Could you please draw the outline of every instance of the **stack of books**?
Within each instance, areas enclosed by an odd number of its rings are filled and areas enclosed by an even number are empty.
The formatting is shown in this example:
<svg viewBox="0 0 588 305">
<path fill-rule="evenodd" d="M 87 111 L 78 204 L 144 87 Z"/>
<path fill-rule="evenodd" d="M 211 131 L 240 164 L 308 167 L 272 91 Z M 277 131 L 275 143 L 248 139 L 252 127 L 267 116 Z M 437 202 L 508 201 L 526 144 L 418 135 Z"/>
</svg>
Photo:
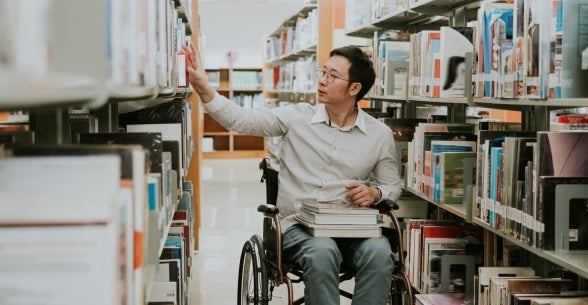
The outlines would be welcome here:
<svg viewBox="0 0 588 305">
<path fill-rule="evenodd" d="M 303 202 L 301 212 L 296 217 L 297 221 L 306 227 L 313 236 L 324 236 L 340 238 L 360 238 L 381 237 L 381 224 L 379 220 L 379 213 L 377 209 L 366 207 L 361 207 L 357 205 L 340 202 Z"/>
</svg>

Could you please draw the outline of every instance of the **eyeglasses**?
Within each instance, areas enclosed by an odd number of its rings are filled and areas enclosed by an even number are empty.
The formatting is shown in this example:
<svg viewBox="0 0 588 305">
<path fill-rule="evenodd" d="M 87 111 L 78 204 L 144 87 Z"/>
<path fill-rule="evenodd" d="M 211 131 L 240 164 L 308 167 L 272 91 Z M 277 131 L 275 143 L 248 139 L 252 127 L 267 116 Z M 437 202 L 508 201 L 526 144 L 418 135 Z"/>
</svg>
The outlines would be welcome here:
<svg viewBox="0 0 588 305">
<path fill-rule="evenodd" d="M 326 77 L 327 83 L 331 84 L 332 83 L 336 80 L 334 79 L 339 79 L 347 81 L 352 81 L 349 79 L 345 79 L 337 76 L 331 72 L 330 73 L 322 69 L 317 69 L 316 72 L 317 77 L 319 80 L 324 77 Z"/>
</svg>

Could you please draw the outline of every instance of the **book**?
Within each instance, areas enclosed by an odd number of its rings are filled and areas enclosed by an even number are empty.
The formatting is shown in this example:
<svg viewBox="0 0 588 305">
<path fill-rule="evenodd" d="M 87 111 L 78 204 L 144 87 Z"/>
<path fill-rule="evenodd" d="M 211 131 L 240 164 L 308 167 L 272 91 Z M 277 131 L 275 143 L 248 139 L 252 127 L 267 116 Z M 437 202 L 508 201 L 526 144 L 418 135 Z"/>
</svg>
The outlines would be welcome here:
<svg viewBox="0 0 588 305">
<path fill-rule="evenodd" d="M 472 185 L 474 182 L 472 179 L 475 174 L 475 164 L 476 152 L 442 152 L 439 157 L 439 174 L 438 178 L 439 186 L 435 188 L 437 189 L 439 194 L 438 198 L 439 202 L 449 204 L 460 204 L 464 203 L 465 190 L 468 185 Z M 469 162 L 465 159 L 470 159 L 473 160 Z M 469 177 L 469 180 L 466 180 L 465 176 Z M 473 173 L 470 175 L 466 175 L 466 173 Z"/>
<path fill-rule="evenodd" d="M 431 279 L 431 267 L 430 269 L 431 260 L 430 255 L 432 254 L 431 243 L 437 242 L 440 246 L 443 254 L 434 254 L 438 256 L 446 254 L 471 255 L 475 257 L 476 268 L 483 260 L 483 253 L 481 247 L 484 233 L 482 227 L 471 225 L 457 225 L 424 225 L 420 227 L 421 235 L 421 239 L 420 246 L 423 253 L 421 261 L 421 289 L 427 289 L 424 291 L 429 292 L 428 287 L 432 287 L 435 289 L 440 288 L 440 281 L 444 274 L 434 275 Z M 443 249 L 451 250 L 451 252 L 443 251 Z"/>
<path fill-rule="evenodd" d="M 588 304 L 588 299 L 587 297 L 565 298 L 544 298 L 540 297 L 532 300 L 530 304 L 533 305 L 584 305 Z"/>
<path fill-rule="evenodd" d="M 588 3 L 584 0 L 559 0 L 552 1 L 551 10 L 551 17 L 549 21 L 544 23 L 549 24 L 549 35 L 548 42 L 550 46 L 549 61 L 549 85 L 548 98 L 576 98 L 588 96 L 588 87 L 580 85 L 587 82 L 588 76 L 586 69 L 582 69 L 582 61 L 581 51 L 586 48 L 586 44 L 574 38 L 583 35 L 583 28 L 579 26 L 582 20 L 586 20 L 586 16 L 585 5 Z"/>
<path fill-rule="evenodd" d="M 344 214 L 328 213 L 319 213 L 308 211 L 303 208 L 300 212 L 300 216 L 310 223 L 321 224 L 351 224 L 349 225 L 358 224 L 377 224 L 378 220 L 378 215 L 362 214 L 352 214 L 350 209 L 349 213 Z"/>
<path fill-rule="evenodd" d="M 380 237 L 382 236 L 381 229 L 379 225 L 325 225 L 315 224 L 307 221 L 303 218 L 296 214 L 295 218 L 298 222 L 306 227 L 309 232 L 314 236 L 323 236 L 337 238 L 365 238 Z"/>
<path fill-rule="evenodd" d="M 439 220 L 415 218 L 410 218 L 405 221 L 406 225 L 405 232 L 406 237 L 404 239 L 406 243 L 404 247 L 407 252 L 405 265 L 408 266 L 408 276 L 411 282 L 414 287 L 420 287 L 421 264 L 422 256 L 421 246 L 422 242 L 421 237 L 421 227 L 425 225 L 444 225 L 455 224 L 455 221 L 445 220 Z"/>
<path fill-rule="evenodd" d="M 527 277 L 535 275 L 535 271 L 530 267 L 520 267 L 478 267 L 478 286 L 476 290 L 476 294 L 477 304 L 482 305 L 487 305 L 489 301 L 489 291 L 488 293 L 491 278 L 500 277 L 507 277 L 522 276 Z"/>
<path fill-rule="evenodd" d="M 569 279 L 555 278 L 511 278 L 506 281 L 505 289 L 501 292 L 501 299 L 509 301 L 511 294 L 516 293 L 553 293 L 573 290 L 574 285 L 575 285 L 573 281 Z"/>
<path fill-rule="evenodd" d="M 183 128 L 185 129 L 181 123 L 159 123 L 155 124 L 130 124 L 126 126 L 127 133 L 160 133 L 163 141 L 177 141 L 180 145 L 180 149 L 173 155 L 173 159 L 177 159 L 179 169 L 178 174 L 179 176 L 184 177 L 187 170 L 186 166 L 188 165 L 188 155 L 187 140 Z"/>
<path fill-rule="evenodd" d="M 177 300 L 177 282 L 153 282 L 151 289 L 150 294 L 147 299 L 149 305 L 160 305 L 167 304 L 172 305 L 176 304 Z"/>
<path fill-rule="evenodd" d="M 326 202 L 306 201 L 302 201 L 302 208 L 308 211 L 318 213 L 323 213 L 346 214 L 351 213 L 355 214 L 378 215 L 379 211 L 376 209 L 368 207 L 362 207 L 360 206 L 342 202 Z"/>
<path fill-rule="evenodd" d="M 140 145 L 149 152 L 150 167 L 150 172 L 162 173 L 162 159 L 163 145 L 161 133 L 130 133 L 83 133 L 79 135 L 79 144 L 136 144 Z"/>
<path fill-rule="evenodd" d="M 448 256 L 464 256 L 462 261 L 465 261 L 467 240 L 462 238 L 425 238 L 423 241 L 423 260 L 421 282 L 421 288 L 427 293 L 453 293 L 456 287 L 461 287 L 461 293 L 463 293 L 466 280 L 465 268 L 456 268 L 460 271 L 453 270 L 450 280 L 454 283 L 460 283 L 457 285 L 452 285 L 453 289 L 446 291 L 442 291 L 442 277 L 447 275 L 442 273 L 443 267 L 443 260 Z"/>
<path fill-rule="evenodd" d="M 3 275 L 0 279 L 0 290 L 18 293 L 2 293 L 2 303 L 12 304 L 39 303 L 39 295 L 54 303 L 116 304 L 124 302 L 120 288 L 126 285 L 126 278 L 122 276 L 126 269 L 125 254 L 120 253 L 126 239 L 121 229 L 125 224 L 119 223 L 121 182 L 120 175 L 120 157 L 113 155 L 94 156 L 44 156 L 0 158 L 0 207 L 1 211 L 0 222 L 4 227 L 0 231 L 0 260 L 2 264 Z M 26 184 L 22 178 L 26 176 Z"/>
<path fill-rule="evenodd" d="M 559 185 L 579 185 L 583 188 L 588 188 L 588 177 L 564 177 L 540 176 L 538 183 L 538 197 L 535 218 L 539 225 L 535 234 L 536 246 L 543 249 L 550 250 L 555 250 L 556 239 L 563 238 L 567 236 L 555 236 L 556 227 L 563 223 L 568 222 L 568 226 L 574 226 L 577 234 L 572 240 L 577 243 L 572 242 L 572 248 L 578 250 L 582 247 L 579 242 L 581 237 L 583 246 L 585 246 L 587 230 L 583 229 L 585 220 L 569 222 L 571 218 L 563 219 L 556 218 L 556 214 L 559 209 L 568 209 L 568 215 L 573 215 L 575 220 L 577 216 L 581 217 L 586 215 L 585 196 L 577 196 L 579 192 L 575 192 L 577 197 L 572 199 L 567 205 L 557 206 L 556 189 Z"/>
<path fill-rule="evenodd" d="M 457 296 L 453 294 L 439 293 L 430 293 L 426 294 L 415 294 L 415 304 L 418 305 L 466 305 L 471 303 L 471 296 L 464 295 L 462 296 Z"/>
<path fill-rule="evenodd" d="M 146 151 L 139 145 L 89 145 L 75 144 L 65 145 L 38 144 L 34 145 L 17 145 L 10 150 L 14 156 L 27 157 L 59 157 L 63 158 L 70 157 L 112 155 L 119 157 L 120 161 L 119 178 L 121 199 L 127 202 L 124 206 L 120 206 L 119 217 L 121 225 L 120 232 L 126 238 L 124 252 L 128 260 L 125 266 L 138 275 L 142 272 L 144 263 L 143 258 L 145 250 L 144 236 L 148 217 L 145 206 L 147 190 L 146 177 L 148 166 Z M 137 280 L 135 289 L 140 287 L 142 282 Z M 128 275 L 128 280 L 132 281 L 133 276 Z M 130 291 L 134 288 L 129 287 L 125 290 Z M 130 298 L 133 294 L 126 294 Z"/>
<path fill-rule="evenodd" d="M 113 220 L 106 224 L 49 225 L 10 227 L 3 227 L 0 231 L 0 258 L 2 273 L 0 284 L 3 304 L 86 304 L 90 305 L 123 304 L 121 292 L 123 281 L 120 277 L 120 246 L 117 225 Z M 54 197 L 44 193 L 44 199 L 57 204 Z M 87 173 L 85 180 L 92 180 L 91 175 Z M 96 193 L 98 189 L 94 189 L 94 193 L 88 192 L 86 196 Z M 69 197 L 81 198 L 68 193 Z M 108 206 L 111 202 L 100 202 Z M 20 197 L 30 197 L 21 193 Z M 43 300 L 38 299 L 41 295 Z"/>
<path fill-rule="evenodd" d="M 556 299 L 568 299 L 573 302 L 574 300 L 581 299 L 588 297 L 588 292 L 584 291 L 562 291 L 564 292 L 549 293 L 545 293 L 541 292 L 537 293 L 515 293 L 511 294 L 510 299 L 510 305 L 531 305 L 533 301 L 538 300 L 547 301 L 549 298 L 549 301 Z"/>
</svg>

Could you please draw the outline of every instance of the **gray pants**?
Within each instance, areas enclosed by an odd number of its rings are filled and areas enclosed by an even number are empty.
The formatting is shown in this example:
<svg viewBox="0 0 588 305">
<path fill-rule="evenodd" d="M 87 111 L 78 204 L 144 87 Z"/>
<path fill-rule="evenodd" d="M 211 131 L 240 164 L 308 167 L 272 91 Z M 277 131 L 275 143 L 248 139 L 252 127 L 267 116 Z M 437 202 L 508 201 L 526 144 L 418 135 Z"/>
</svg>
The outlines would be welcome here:
<svg viewBox="0 0 588 305">
<path fill-rule="evenodd" d="M 305 289 L 305 305 L 336 305 L 340 303 L 339 288 L 339 271 L 342 263 L 356 270 L 353 305 L 385 305 L 389 294 L 394 264 L 389 242 L 386 238 L 355 239 L 345 238 L 312 237 L 301 225 L 294 225 L 286 230 L 283 235 L 283 252 L 286 260 L 297 263 L 303 268 Z"/>
</svg>

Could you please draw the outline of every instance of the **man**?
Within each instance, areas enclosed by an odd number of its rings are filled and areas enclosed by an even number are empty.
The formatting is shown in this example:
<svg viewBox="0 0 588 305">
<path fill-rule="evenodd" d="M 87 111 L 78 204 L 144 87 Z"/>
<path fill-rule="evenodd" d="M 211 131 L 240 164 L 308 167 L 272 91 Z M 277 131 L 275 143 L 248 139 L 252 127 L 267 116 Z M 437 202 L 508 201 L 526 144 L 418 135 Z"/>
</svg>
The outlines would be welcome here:
<svg viewBox="0 0 588 305">
<path fill-rule="evenodd" d="M 342 262 L 356 270 L 353 304 L 372 305 L 385 305 L 389 293 L 394 265 L 388 240 L 384 237 L 367 239 L 313 237 L 294 218 L 304 200 L 315 200 L 321 202 L 344 201 L 366 207 L 385 199 L 397 200 L 401 193 L 401 184 L 398 174 L 393 136 L 389 127 L 362 111 L 357 104 L 374 84 L 375 74 L 371 61 L 358 47 L 343 47 L 332 50 L 328 61 L 317 71 L 318 81 L 318 105 L 304 103 L 269 109 L 244 109 L 220 95 L 209 85 L 204 68 L 197 58 L 197 50 L 193 47 L 184 49 L 187 55 L 188 79 L 201 99 L 208 113 L 224 127 L 237 132 L 261 136 L 281 136 L 282 142 L 277 203 L 280 213 L 283 236 L 283 251 L 285 258 L 302 266 L 305 278 L 305 303 L 311 305 L 339 305 L 339 273 Z"/>
</svg>

